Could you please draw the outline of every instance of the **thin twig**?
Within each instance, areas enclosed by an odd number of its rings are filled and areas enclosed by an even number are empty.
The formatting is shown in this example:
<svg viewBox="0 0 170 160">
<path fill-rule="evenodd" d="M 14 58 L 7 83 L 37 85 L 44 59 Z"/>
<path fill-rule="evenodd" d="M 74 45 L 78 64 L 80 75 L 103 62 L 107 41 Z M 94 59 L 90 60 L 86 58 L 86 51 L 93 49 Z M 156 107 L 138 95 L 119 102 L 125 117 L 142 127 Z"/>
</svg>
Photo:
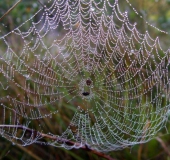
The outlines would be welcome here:
<svg viewBox="0 0 170 160">
<path fill-rule="evenodd" d="M 36 160 L 43 160 L 40 158 L 35 154 L 31 151 L 25 147 L 18 145 L 16 146 L 25 152 L 29 155 Z"/>
<path fill-rule="evenodd" d="M 78 143 L 76 142 L 71 141 L 63 138 L 53 136 L 42 133 L 26 127 L 21 125 L 0 125 L 0 128 L 16 128 L 20 129 L 25 130 L 34 134 L 34 136 L 38 135 L 42 137 L 43 138 L 50 138 L 48 139 L 59 141 L 64 143 L 68 145 L 72 145 L 81 146 L 80 148 L 81 149 L 82 149 L 97 155 L 98 156 L 104 158 L 108 160 L 117 160 L 115 159 L 114 159 L 108 155 L 105 154 L 90 148 L 86 145 L 82 146 Z"/>
<path fill-rule="evenodd" d="M 149 127 L 150 127 L 150 120 L 147 120 L 143 128 L 143 132 L 141 141 L 144 141 L 145 137 Z M 140 145 L 138 152 L 138 160 L 141 160 L 142 153 L 143 147 L 143 143 L 141 144 Z"/>
<path fill-rule="evenodd" d="M 18 2 L 17 2 L 4 14 L 0 19 L 0 21 L 10 12 L 23 0 L 18 0 Z"/>
<path fill-rule="evenodd" d="M 165 152 L 170 156 L 170 152 L 166 145 L 161 138 L 157 137 L 156 139 L 161 145 Z"/>
<path fill-rule="evenodd" d="M 43 8 L 44 7 L 43 3 L 39 0 L 37 0 L 40 4 L 40 6 L 41 4 Z"/>
</svg>

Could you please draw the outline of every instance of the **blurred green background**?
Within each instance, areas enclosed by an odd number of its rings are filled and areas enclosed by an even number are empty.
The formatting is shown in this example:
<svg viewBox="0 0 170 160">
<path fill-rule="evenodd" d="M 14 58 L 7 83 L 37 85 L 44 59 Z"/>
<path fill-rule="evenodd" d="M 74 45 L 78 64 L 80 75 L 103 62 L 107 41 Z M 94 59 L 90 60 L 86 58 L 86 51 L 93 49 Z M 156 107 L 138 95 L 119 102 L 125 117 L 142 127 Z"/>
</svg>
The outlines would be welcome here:
<svg viewBox="0 0 170 160">
<path fill-rule="evenodd" d="M 168 49 L 170 46 L 170 36 L 160 32 L 159 31 L 148 26 L 145 22 L 145 20 L 149 22 L 158 28 L 165 31 L 170 33 L 170 0 L 129 0 L 130 2 L 141 15 L 146 19 L 144 20 L 138 17 L 127 4 L 126 2 L 122 1 L 120 3 L 122 8 L 124 8 L 130 12 L 128 14 L 131 22 L 138 22 L 138 30 L 143 32 L 147 29 L 152 36 L 155 37 L 159 36 L 163 48 Z M 0 159 L 23 160 L 33 160 L 31 159 L 40 160 L 51 160 L 66 159 L 68 160 L 75 159 L 79 160 L 88 159 L 92 160 L 103 159 L 89 152 L 80 149 L 66 150 L 62 148 L 57 148 L 50 146 L 46 146 L 34 144 L 26 147 L 19 146 L 17 145 L 13 145 L 4 138 L 0 137 Z M 136 160 L 136 159 L 140 160 L 144 159 L 149 160 L 160 160 L 158 159 L 166 160 L 170 160 L 170 155 L 168 155 L 162 147 L 160 143 L 155 138 L 146 144 L 136 145 L 130 149 L 129 148 L 119 151 L 115 151 L 108 153 L 112 157 L 118 160 Z M 21 24 L 34 14 L 38 9 L 42 7 L 37 0 L 22 0 L 13 10 L 0 21 L 1 25 L 0 26 L 1 33 L 2 35 L 7 33 L 16 27 Z M 158 134 L 161 138 L 166 147 L 166 149 L 170 151 L 170 124 L 167 124 L 168 134 L 165 130 L 161 130 Z M 18 0 L 0 0 L 0 17 L 7 12 L 7 10 L 15 4 Z M 63 125 L 67 126 L 69 122 L 68 121 L 69 113 L 65 114 L 64 111 L 61 111 L 59 116 L 55 118 L 61 123 L 57 124 L 60 126 L 55 126 L 55 129 L 61 129 Z M 45 122 L 51 132 L 54 130 L 53 126 L 49 123 L 51 122 L 47 120 Z M 42 3 L 45 3 L 45 0 L 41 0 Z M 65 106 L 64 102 L 62 105 Z"/>
</svg>

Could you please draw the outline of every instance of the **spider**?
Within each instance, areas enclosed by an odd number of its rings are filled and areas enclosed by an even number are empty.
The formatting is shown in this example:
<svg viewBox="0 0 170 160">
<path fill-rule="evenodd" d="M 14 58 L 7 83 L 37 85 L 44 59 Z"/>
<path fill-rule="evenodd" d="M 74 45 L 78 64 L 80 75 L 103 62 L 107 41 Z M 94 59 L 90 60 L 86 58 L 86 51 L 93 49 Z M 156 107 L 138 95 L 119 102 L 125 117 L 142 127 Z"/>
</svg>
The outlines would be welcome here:
<svg viewBox="0 0 170 160">
<path fill-rule="evenodd" d="M 86 79 L 86 83 L 89 87 L 90 86 L 92 82 L 89 78 L 87 81 Z"/>
<path fill-rule="evenodd" d="M 82 94 L 83 96 L 87 96 L 91 94 L 88 92 L 83 92 Z"/>
</svg>

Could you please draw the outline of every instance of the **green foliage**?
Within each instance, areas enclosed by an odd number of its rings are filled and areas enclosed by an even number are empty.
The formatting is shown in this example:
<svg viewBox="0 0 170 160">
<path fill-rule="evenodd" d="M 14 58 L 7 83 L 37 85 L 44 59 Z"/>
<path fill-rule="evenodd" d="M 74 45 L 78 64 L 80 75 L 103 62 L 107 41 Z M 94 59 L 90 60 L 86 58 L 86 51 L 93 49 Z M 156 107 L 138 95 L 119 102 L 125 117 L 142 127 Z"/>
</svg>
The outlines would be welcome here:
<svg viewBox="0 0 170 160">
<path fill-rule="evenodd" d="M 49 146 L 45 146 L 34 144 L 28 147 L 14 146 L 9 142 L 2 138 L 0 138 L 0 150 L 3 152 L 0 152 L 0 159 L 17 159 L 29 160 L 36 159 L 47 159 L 51 160 L 56 159 L 78 159 L 76 160 L 89 159 L 94 160 L 101 159 L 94 155 L 85 151 L 81 150 L 67 150 L 60 148 L 56 148 Z M 144 19 L 159 28 L 168 32 L 170 32 L 170 13 L 169 9 L 170 5 L 170 0 L 162 1 L 155 2 L 155 0 L 150 1 L 146 0 L 139 0 L 131 2 L 141 15 L 143 15 Z M 130 149 L 125 149 L 122 151 L 117 151 L 110 153 L 111 156 L 118 159 L 134 160 L 139 159 L 167 159 L 169 158 L 156 140 L 152 140 L 146 144 L 137 145 Z M 0 28 L 3 34 L 8 32 L 16 27 L 33 15 L 38 9 L 43 7 L 35 0 L 23 0 L 20 4 L 13 9 L 6 17 L 2 19 L 1 24 Z M 75 111 L 75 108 L 73 104 L 68 104 L 66 100 L 58 104 L 60 113 L 51 119 L 48 118 L 43 121 L 46 127 L 45 133 L 50 132 L 48 131 L 58 134 L 62 133 L 68 125 L 72 115 L 72 111 Z M 147 26 L 143 19 L 141 19 L 133 11 L 129 13 L 130 20 L 133 22 L 137 22 L 141 32 L 145 31 L 146 27 L 150 31 L 152 36 L 156 36 L 159 35 L 164 46 L 169 45 L 169 36 L 165 36 L 163 34 L 152 28 Z M 0 2 L 0 18 L 17 0 L 13 1 L 7 0 L 5 4 L 2 0 Z M 168 148 L 170 145 L 170 139 L 167 135 L 164 139 L 166 142 Z M 19 94 L 19 91 L 14 89 L 11 93 L 15 95 Z M 54 110 L 53 106 L 48 106 L 48 110 Z M 160 132 L 165 135 L 166 133 L 164 130 Z M 122 6 L 126 7 L 126 4 L 122 3 Z M 39 126 L 38 121 L 35 125 Z M 170 126 L 168 130 L 170 133 Z M 131 8 L 127 8 L 128 10 Z M 143 28 L 141 26 L 142 24 Z M 3 93 L 0 94 L 3 95 Z"/>
<path fill-rule="evenodd" d="M 37 1 L 33 0 L 28 1 L 26 0 L 22 0 L 1 22 L 1 23 L 10 24 L 16 27 L 20 25 L 22 23 L 28 19 L 32 16 L 33 16 L 36 11 L 40 8 L 41 8 L 40 4 Z M 8 0 L 6 0 L 4 4 L 4 1 L 0 1 L 0 7 L 1 5 L 0 12 L 0 17 L 4 14 L 13 6 L 14 6 L 15 3 L 19 1 L 17 0 L 12 0 L 14 1 Z M 10 29 L 12 29 L 11 27 Z"/>
</svg>

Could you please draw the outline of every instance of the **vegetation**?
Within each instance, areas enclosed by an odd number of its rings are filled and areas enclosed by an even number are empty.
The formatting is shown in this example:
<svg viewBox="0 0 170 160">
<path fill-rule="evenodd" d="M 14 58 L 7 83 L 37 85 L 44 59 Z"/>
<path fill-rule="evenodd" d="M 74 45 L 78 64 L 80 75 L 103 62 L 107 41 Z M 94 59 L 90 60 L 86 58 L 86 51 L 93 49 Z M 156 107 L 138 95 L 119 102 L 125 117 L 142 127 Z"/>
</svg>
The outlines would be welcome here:
<svg viewBox="0 0 170 160">
<path fill-rule="evenodd" d="M 129 6 L 124 6 L 128 3 L 121 2 L 122 8 L 126 8 L 130 11 L 129 13 L 130 21 L 138 23 L 138 28 L 142 33 L 147 29 L 153 37 L 159 36 L 161 41 L 162 46 L 166 49 L 170 47 L 170 34 L 166 35 L 147 25 L 145 21 L 147 21 L 160 29 L 170 33 L 170 0 L 149 0 L 142 0 L 132 1 L 130 1 L 136 9 L 145 19 L 140 19 L 130 8 Z M 35 159 L 36 160 L 43 160 L 50 159 L 48 160 L 61 159 L 75 159 L 79 160 L 88 159 L 92 160 L 103 159 L 98 156 L 87 150 L 80 149 L 66 150 L 63 148 L 56 148 L 51 146 L 35 144 L 30 145 L 25 147 L 17 145 L 13 145 L 12 143 L 1 137 L 0 138 L 0 159 L 7 159 L 12 160 L 16 159 L 29 160 Z M 131 148 L 127 148 L 123 150 L 119 151 L 115 151 L 107 154 L 118 160 L 126 159 L 127 160 L 135 160 L 150 159 L 154 160 L 161 159 L 170 159 L 170 135 L 169 137 L 170 129 L 170 124 L 168 124 L 167 127 L 168 132 L 164 129 L 159 132 L 158 135 L 161 138 L 154 139 L 149 142 L 145 144 L 137 145 Z M 6 16 L 1 19 L 0 24 L 1 35 L 8 33 L 10 31 L 25 21 L 35 13 L 38 9 L 42 7 L 38 0 L 22 0 L 19 4 L 12 9 Z M 45 124 L 45 128 L 44 132 L 46 133 L 50 132 L 58 134 L 62 133 L 68 124 L 72 113 L 75 109 L 73 105 L 68 105 L 65 101 L 60 104 L 60 114 L 55 117 L 51 118 L 46 118 L 43 123 Z M 4 1 L 0 1 L 0 18 L 18 1 L 7 0 L 5 4 Z M 15 95 L 20 94 L 18 90 L 14 89 L 11 93 Z M 1 88 L 0 91 L 1 91 L 0 95 L 3 95 Z M 18 81 L 21 81 L 20 77 L 18 77 Z M 65 112 L 69 108 L 69 112 Z M 38 121 L 37 124 L 33 124 L 38 126 Z"/>
</svg>

